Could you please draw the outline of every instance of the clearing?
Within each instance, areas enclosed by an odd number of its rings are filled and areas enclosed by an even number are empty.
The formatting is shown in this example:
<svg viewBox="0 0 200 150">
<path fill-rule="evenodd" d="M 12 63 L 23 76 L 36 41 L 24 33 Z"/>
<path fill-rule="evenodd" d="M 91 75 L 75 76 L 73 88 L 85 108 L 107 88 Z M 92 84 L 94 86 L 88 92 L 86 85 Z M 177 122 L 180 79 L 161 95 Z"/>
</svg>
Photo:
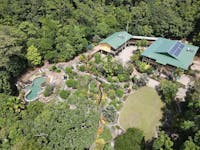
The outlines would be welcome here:
<svg viewBox="0 0 200 150">
<path fill-rule="evenodd" d="M 162 111 L 161 109 L 164 105 L 156 91 L 152 88 L 147 87 L 143 87 L 129 96 L 127 100 L 125 102 L 120 112 L 119 119 L 119 123 L 122 128 L 126 129 L 131 127 L 135 127 L 141 129 L 144 133 L 145 139 L 147 140 L 151 138 L 156 136 L 156 127 L 158 127 L 160 123 L 160 119 L 162 118 Z"/>
</svg>

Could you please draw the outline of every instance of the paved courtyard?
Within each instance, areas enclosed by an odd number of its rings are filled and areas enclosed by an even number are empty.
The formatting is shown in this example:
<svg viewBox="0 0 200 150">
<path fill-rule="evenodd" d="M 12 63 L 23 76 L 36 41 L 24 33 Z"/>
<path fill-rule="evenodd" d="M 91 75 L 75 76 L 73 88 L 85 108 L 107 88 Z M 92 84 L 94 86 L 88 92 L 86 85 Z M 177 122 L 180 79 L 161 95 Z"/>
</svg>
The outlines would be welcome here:
<svg viewBox="0 0 200 150">
<path fill-rule="evenodd" d="M 118 59 L 122 62 L 123 66 L 124 65 L 129 61 L 130 61 L 131 55 L 132 57 L 133 52 L 137 50 L 137 47 L 135 46 L 129 46 L 127 47 L 119 53 L 116 57 Z"/>
</svg>

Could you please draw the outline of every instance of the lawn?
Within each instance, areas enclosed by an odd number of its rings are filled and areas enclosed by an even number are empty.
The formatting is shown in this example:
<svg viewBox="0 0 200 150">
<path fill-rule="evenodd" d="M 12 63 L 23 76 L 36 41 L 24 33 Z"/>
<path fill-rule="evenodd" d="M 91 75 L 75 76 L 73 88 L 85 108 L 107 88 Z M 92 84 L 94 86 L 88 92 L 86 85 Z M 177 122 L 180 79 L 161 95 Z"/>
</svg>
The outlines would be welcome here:
<svg viewBox="0 0 200 150">
<path fill-rule="evenodd" d="M 125 129 L 129 128 L 130 127 L 135 127 L 141 129 L 144 133 L 146 141 L 147 140 L 154 136 L 155 136 L 155 127 L 160 123 L 159 121 L 162 117 L 162 111 L 161 109 L 164 105 L 157 93 L 153 88 L 145 87 L 143 87 L 135 92 L 129 96 L 125 103 L 120 112 L 119 119 L 120 126 Z"/>
</svg>

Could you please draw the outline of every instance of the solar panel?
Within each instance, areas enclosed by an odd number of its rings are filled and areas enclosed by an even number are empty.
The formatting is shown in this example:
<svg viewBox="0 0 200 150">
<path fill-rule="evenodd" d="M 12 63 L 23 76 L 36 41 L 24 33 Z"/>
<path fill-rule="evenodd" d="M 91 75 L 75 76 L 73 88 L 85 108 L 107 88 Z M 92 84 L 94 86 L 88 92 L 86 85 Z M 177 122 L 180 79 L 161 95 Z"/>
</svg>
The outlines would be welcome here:
<svg viewBox="0 0 200 150">
<path fill-rule="evenodd" d="M 179 42 L 175 42 L 177 43 L 169 50 L 169 54 L 177 56 L 179 55 L 181 51 L 184 47 L 185 46 L 181 43 Z"/>
</svg>

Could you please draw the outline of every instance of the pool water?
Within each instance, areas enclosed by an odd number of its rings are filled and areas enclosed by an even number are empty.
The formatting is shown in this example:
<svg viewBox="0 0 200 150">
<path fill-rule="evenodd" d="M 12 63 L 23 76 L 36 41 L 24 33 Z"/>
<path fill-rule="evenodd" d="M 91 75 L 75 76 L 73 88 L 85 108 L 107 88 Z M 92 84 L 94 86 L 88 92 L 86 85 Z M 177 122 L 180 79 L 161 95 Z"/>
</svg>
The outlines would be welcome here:
<svg viewBox="0 0 200 150">
<path fill-rule="evenodd" d="M 29 91 L 30 91 L 26 96 L 26 100 L 31 101 L 31 100 L 35 100 L 42 89 L 41 86 L 41 84 L 45 82 L 45 77 L 39 77 L 35 79 L 34 78 L 32 85 L 26 86 L 25 88 Z"/>
</svg>

